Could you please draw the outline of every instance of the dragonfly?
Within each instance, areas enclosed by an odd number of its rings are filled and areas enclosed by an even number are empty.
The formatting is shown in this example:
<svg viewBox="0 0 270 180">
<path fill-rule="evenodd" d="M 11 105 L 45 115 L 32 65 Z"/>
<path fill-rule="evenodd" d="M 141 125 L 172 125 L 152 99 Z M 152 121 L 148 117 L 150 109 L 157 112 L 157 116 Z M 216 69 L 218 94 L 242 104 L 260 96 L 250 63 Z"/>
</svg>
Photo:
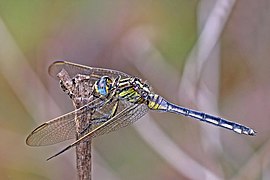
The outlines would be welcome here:
<svg viewBox="0 0 270 180">
<path fill-rule="evenodd" d="M 167 112 L 182 115 L 223 128 L 230 130 L 236 133 L 251 136 L 256 136 L 256 131 L 251 128 L 235 122 L 227 120 L 223 118 L 173 104 L 154 92 L 151 86 L 146 82 L 137 77 L 115 70 L 94 67 L 90 67 L 65 61 L 55 61 L 49 68 L 49 74 L 58 80 L 61 74 L 67 74 L 71 77 L 71 81 L 60 80 L 60 85 L 63 91 L 67 93 L 72 100 L 76 94 L 76 85 L 83 82 L 87 87 L 87 95 L 91 100 L 81 107 L 61 116 L 55 118 L 42 124 L 32 131 L 26 140 L 26 144 L 30 146 L 42 146 L 54 144 L 76 137 L 76 127 L 75 118 L 79 118 L 87 113 L 91 113 L 91 123 L 83 129 L 82 133 L 87 132 L 69 145 L 46 160 L 49 160 L 61 154 L 82 142 L 86 141 L 98 136 L 114 131 L 132 124 L 143 116 L 150 110 L 161 112 Z"/>
</svg>

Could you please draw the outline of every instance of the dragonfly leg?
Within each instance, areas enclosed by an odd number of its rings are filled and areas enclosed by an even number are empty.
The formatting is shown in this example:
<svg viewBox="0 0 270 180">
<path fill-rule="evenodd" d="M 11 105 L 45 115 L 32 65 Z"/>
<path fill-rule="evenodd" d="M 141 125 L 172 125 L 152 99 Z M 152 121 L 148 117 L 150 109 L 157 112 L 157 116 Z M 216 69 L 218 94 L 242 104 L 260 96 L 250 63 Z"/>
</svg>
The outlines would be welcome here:
<svg viewBox="0 0 270 180">
<path fill-rule="evenodd" d="M 88 126 L 84 128 L 80 133 L 81 134 L 85 133 L 90 127 L 91 125 L 95 124 L 99 124 L 107 121 L 113 117 L 114 117 L 117 111 L 119 103 L 119 101 L 117 100 L 112 109 L 110 113 L 110 114 L 102 116 L 103 117 L 94 118 L 92 119 L 90 124 L 86 125 Z"/>
<path fill-rule="evenodd" d="M 95 124 L 99 124 L 105 122 L 109 119 L 108 116 L 104 115 L 106 116 L 98 117 L 100 118 L 95 118 L 91 119 L 91 123 L 90 123 L 80 132 L 78 133 L 82 134 L 86 132 L 90 127 L 91 125 Z"/>
</svg>

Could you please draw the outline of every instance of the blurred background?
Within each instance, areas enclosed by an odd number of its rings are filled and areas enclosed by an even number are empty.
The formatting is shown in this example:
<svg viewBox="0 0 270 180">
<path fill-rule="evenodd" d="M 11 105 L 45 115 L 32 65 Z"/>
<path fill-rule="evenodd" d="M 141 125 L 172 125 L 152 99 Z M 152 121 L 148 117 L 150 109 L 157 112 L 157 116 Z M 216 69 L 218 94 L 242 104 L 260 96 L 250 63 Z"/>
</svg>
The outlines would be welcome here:
<svg viewBox="0 0 270 180">
<path fill-rule="evenodd" d="M 172 102 L 183 106 L 217 115 L 254 128 L 259 133 L 254 137 L 250 137 L 219 128 L 184 117 L 165 113 L 151 112 L 131 126 L 93 140 L 93 179 L 107 179 L 114 180 L 127 179 L 131 180 L 144 179 L 150 180 L 201 179 L 270 179 L 270 79 L 270 35 L 270 2 L 266 0 L 252 1 L 214 0 L 128 1 L 120 0 L 110 1 L 98 0 L 80 1 L 30 1 L 26 0 L 16 1 L 0 0 L 0 152 L 0 179 L 76 179 L 75 148 L 48 162 L 45 159 L 62 148 L 72 141 L 46 147 L 33 148 L 25 144 L 26 137 L 35 127 L 48 120 L 73 110 L 72 104 L 68 96 L 61 91 L 57 81 L 48 75 L 47 70 L 50 63 L 60 59 L 90 66 L 116 69 L 141 78 L 148 81 L 156 92 Z"/>
</svg>

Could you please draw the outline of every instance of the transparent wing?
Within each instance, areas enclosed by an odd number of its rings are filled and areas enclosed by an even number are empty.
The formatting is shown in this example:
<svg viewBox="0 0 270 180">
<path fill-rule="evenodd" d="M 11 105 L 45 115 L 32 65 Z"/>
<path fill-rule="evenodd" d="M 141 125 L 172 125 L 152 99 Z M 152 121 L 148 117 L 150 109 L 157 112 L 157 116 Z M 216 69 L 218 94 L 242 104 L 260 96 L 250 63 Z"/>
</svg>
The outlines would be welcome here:
<svg viewBox="0 0 270 180">
<path fill-rule="evenodd" d="M 115 131 L 123 127 L 125 127 L 133 123 L 139 119 L 147 113 L 148 109 L 148 107 L 144 104 L 134 104 L 136 105 L 129 106 L 124 109 L 119 113 L 115 116 L 91 131 L 87 135 L 86 133 L 87 138 L 86 136 L 87 139 L 99 136 L 110 132 Z"/>
<path fill-rule="evenodd" d="M 130 106 L 129 106 L 124 109 L 118 114 L 112 118 L 105 122 L 100 125 L 96 128 L 77 140 L 73 143 L 68 146 L 54 155 L 48 158 L 47 160 L 49 160 L 63 153 L 69 149 L 75 146 L 81 142 L 85 140 L 111 132 L 119 129 L 120 128 L 127 126 L 139 119 L 148 112 L 148 107 L 144 104 L 134 104 Z"/>
<path fill-rule="evenodd" d="M 98 112 L 93 115 L 93 118 L 100 117 L 103 113 L 103 115 L 106 114 L 110 114 L 112 109 L 115 104 L 114 102 L 116 102 L 118 100 L 119 102 L 119 104 L 117 110 L 115 114 L 117 114 L 121 112 L 121 111 L 127 107 L 133 105 L 130 102 L 126 101 L 119 101 L 117 98 L 113 98 L 115 99 L 111 100 L 111 103 L 109 103 L 101 107 Z"/>
<path fill-rule="evenodd" d="M 74 119 L 75 115 L 74 111 L 57 118 L 47 122 L 39 126 L 31 132 L 31 134 L 27 137 L 26 142 L 27 145 L 32 146 L 42 146 L 54 144 L 70 139 L 75 138 L 75 123 Z"/>
<path fill-rule="evenodd" d="M 69 62 L 65 61 L 57 61 L 52 64 L 49 67 L 48 71 L 51 76 L 57 79 L 57 74 L 63 69 L 65 69 L 67 71 L 71 78 L 78 74 L 84 75 L 88 75 L 95 81 L 102 76 L 107 76 L 115 78 L 120 75 L 122 78 L 126 78 L 131 76 L 122 72 L 114 70 L 101 68 L 91 67 L 86 66 Z"/>
<path fill-rule="evenodd" d="M 101 103 L 103 102 L 99 99 L 95 99 L 95 100 L 80 108 L 68 113 L 56 118 L 44 123 L 33 130 L 26 140 L 26 143 L 31 146 L 42 146 L 54 144 L 70 139 L 75 138 L 76 132 L 75 125 L 75 115 L 79 116 L 83 114 L 88 112 L 97 106 L 97 104 Z"/>
</svg>

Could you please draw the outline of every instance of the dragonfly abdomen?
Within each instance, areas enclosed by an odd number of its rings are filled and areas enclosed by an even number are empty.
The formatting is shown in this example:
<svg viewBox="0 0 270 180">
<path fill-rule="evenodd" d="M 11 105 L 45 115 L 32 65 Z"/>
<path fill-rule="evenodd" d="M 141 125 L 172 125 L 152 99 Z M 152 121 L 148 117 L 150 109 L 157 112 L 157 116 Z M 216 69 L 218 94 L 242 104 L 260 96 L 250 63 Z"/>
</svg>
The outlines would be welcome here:
<svg viewBox="0 0 270 180">
<path fill-rule="evenodd" d="M 257 133 L 252 129 L 250 128 L 245 126 L 228 120 L 215 116 L 201 112 L 193 110 L 186 108 L 181 107 L 170 103 L 168 103 L 168 107 L 167 111 L 170 112 L 183 115 L 206 122 L 212 124 L 216 126 L 222 127 L 233 131 L 239 134 L 242 134 L 254 136 Z"/>
<path fill-rule="evenodd" d="M 156 94 L 149 94 L 147 100 L 147 104 L 149 108 L 153 110 L 166 111 L 168 108 L 168 102 L 162 97 Z"/>
</svg>

